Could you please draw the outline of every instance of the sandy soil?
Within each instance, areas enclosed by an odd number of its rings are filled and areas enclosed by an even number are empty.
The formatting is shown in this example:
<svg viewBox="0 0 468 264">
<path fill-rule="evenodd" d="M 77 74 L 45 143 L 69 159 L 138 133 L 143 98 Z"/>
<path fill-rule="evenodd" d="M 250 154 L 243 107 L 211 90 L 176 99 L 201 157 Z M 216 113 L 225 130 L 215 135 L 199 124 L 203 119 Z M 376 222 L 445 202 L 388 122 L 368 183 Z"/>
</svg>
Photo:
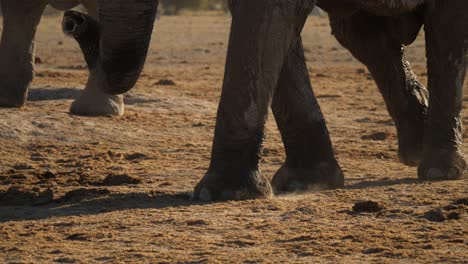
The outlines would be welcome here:
<svg viewBox="0 0 468 264">
<path fill-rule="evenodd" d="M 37 77 L 30 92 L 28 105 L 23 109 L 0 109 L 0 262 L 24 263 L 159 262 L 243 262 L 247 263 L 266 262 L 367 262 L 390 263 L 439 262 L 466 263 L 468 256 L 467 204 L 468 194 L 467 181 L 427 183 L 417 180 L 416 170 L 398 163 L 395 129 L 373 82 L 366 70 L 334 41 L 325 18 L 310 18 L 304 31 L 304 37 L 313 85 L 327 119 L 337 156 L 346 174 L 345 189 L 281 196 L 266 200 L 200 204 L 190 199 L 192 189 L 208 167 L 216 110 L 221 87 L 230 18 L 226 16 L 202 15 L 181 17 L 163 17 L 158 23 L 146 70 L 136 88 L 126 96 L 126 114 L 119 118 L 87 118 L 68 115 L 68 108 L 85 83 L 87 72 L 77 44 L 60 33 L 60 17 L 46 17 L 39 28 Z M 282 145 L 274 120 L 270 118 L 262 172 L 270 178 L 285 159 Z M 410 57 L 418 75 L 426 82 L 423 38 L 410 47 Z M 356 202 L 371 200 L 378 204 L 360 204 L 352 209 Z M 161 85 L 159 80 L 172 80 L 175 85 Z M 465 131 L 465 153 L 468 153 L 468 136 Z M 468 125 L 466 114 L 462 122 Z"/>
</svg>

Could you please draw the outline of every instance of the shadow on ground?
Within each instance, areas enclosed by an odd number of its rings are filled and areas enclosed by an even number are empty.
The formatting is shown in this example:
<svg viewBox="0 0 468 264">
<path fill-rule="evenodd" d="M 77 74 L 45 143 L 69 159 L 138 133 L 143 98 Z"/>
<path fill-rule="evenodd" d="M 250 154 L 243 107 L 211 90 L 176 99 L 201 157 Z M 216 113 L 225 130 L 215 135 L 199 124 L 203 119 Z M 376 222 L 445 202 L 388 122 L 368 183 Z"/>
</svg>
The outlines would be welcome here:
<svg viewBox="0 0 468 264">
<path fill-rule="evenodd" d="M 29 90 L 28 99 L 30 101 L 37 101 L 60 100 L 65 100 L 74 99 L 78 98 L 81 92 L 81 89 L 73 88 L 59 88 L 55 89 L 41 88 L 34 88 Z"/>
<path fill-rule="evenodd" d="M 39 206 L 6 206 L 0 207 L 0 222 L 50 219 L 55 217 L 90 215 L 96 215 L 104 213 L 134 209 L 161 209 L 171 207 L 186 207 L 196 205 L 203 205 L 208 203 L 192 200 L 190 192 L 170 193 L 146 193 L 142 192 L 124 193 L 112 193 L 106 190 L 102 192 L 90 189 L 82 189 L 72 195 L 66 195 L 45 205 Z M 402 179 L 388 179 L 373 181 L 364 181 L 346 186 L 345 189 L 362 189 L 387 186 L 424 183 L 416 178 L 404 178 Z M 277 195 L 282 196 L 283 194 Z"/>
<path fill-rule="evenodd" d="M 131 209 L 161 209 L 169 207 L 176 207 L 196 205 L 200 205 L 205 204 L 191 199 L 191 194 L 186 192 L 176 193 L 160 193 L 156 194 L 137 192 L 132 193 L 113 193 L 100 197 L 95 197 L 91 199 L 77 200 L 65 201 L 58 199 L 46 205 L 38 206 L 4 206 L 0 207 L 0 223 L 11 221 L 42 220 L 56 217 L 94 215 L 111 212 L 120 211 Z"/>
<path fill-rule="evenodd" d="M 403 185 L 420 184 L 424 183 L 424 182 L 416 178 L 403 178 L 401 179 L 386 179 L 371 181 L 362 181 L 354 184 L 348 185 L 346 185 L 345 189 L 363 189 L 377 187 L 381 187 L 397 185 Z"/>
<path fill-rule="evenodd" d="M 73 88 L 59 88 L 55 89 L 47 88 L 33 88 L 29 90 L 28 97 L 28 101 L 40 101 L 63 100 L 73 100 L 77 99 L 80 95 L 83 89 Z M 143 96 L 137 96 L 130 94 L 125 94 L 124 101 L 125 105 L 132 105 L 152 103 L 157 103 L 162 101 L 159 99 L 148 99 Z"/>
</svg>

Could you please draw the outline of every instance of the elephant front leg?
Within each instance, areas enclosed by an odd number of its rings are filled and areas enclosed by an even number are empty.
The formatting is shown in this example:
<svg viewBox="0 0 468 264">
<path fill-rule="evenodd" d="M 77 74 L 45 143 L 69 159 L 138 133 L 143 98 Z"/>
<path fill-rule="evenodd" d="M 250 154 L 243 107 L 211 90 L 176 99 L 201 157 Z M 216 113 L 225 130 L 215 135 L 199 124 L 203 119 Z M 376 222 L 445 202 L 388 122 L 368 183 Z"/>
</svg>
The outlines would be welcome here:
<svg viewBox="0 0 468 264">
<path fill-rule="evenodd" d="M 399 23 L 393 18 L 373 16 L 363 12 L 359 12 L 349 17 L 342 18 L 330 16 L 333 33 L 339 42 L 345 47 L 359 60 L 367 66 L 375 81 L 383 97 L 390 115 L 395 122 L 398 136 L 398 154 L 401 161 L 407 165 L 414 166 L 418 165 L 422 156 L 424 128 L 428 102 L 428 93 L 425 87 L 418 81 L 409 64 L 405 59 L 402 42 L 406 41 L 410 42 L 420 29 L 421 24 L 416 20 L 407 20 L 401 19 Z M 411 28 L 410 33 L 404 35 L 398 34 Z"/>
<path fill-rule="evenodd" d="M 20 107 L 24 105 L 26 101 L 29 86 L 34 76 L 34 54 L 35 50 L 34 39 L 37 27 L 40 21 L 41 16 L 48 1 L 42 0 L 33 1 L 27 0 L 20 0 L 16 1 L 6 0 L 2 0 L 1 3 L 3 15 L 3 30 L 0 48 L 0 107 Z"/>
<path fill-rule="evenodd" d="M 100 44 L 100 29 L 98 21 L 89 15 L 74 11 L 67 11 L 64 15 L 62 25 L 62 29 L 66 35 L 74 38 L 79 44 L 90 72 L 86 86 L 80 96 L 72 104 L 70 110 L 72 114 L 78 115 L 95 116 L 114 115 L 118 116 L 124 114 L 124 104 L 122 95 L 113 95 L 105 93 L 100 86 L 102 74 L 99 74 L 98 64 L 100 53 L 99 42 Z"/>
<path fill-rule="evenodd" d="M 306 191 L 304 190 L 337 188 L 344 186 L 344 178 L 340 167 L 334 156 L 331 143 L 325 121 L 311 87 L 302 44 L 300 39 L 287 58 L 281 74 L 272 104 L 272 108 L 283 140 L 287 156 L 285 162 L 273 178 L 272 183 L 275 192 Z"/>
<path fill-rule="evenodd" d="M 96 0 L 81 0 L 80 2 L 84 5 L 89 15 L 86 15 L 71 11 L 66 12 L 64 16 L 64 21 L 69 21 L 71 27 L 67 31 L 65 22 L 64 25 L 64 30 L 67 35 L 72 35 L 79 43 L 88 66 L 90 73 L 87 84 L 80 96 L 72 104 L 69 112 L 76 115 L 97 116 L 103 116 L 107 115 L 116 116 L 124 115 L 124 103 L 122 95 L 113 95 L 103 92 L 100 86 L 99 77 L 100 75 L 97 71 L 96 67 L 99 54 L 99 37 L 98 9 Z M 80 17 L 83 17 L 83 23 L 80 23 Z"/>
<path fill-rule="evenodd" d="M 454 0 L 450 1 L 436 1 L 432 10 L 427 17 L 425 25 L 428 65 L 428 86 L 430 94 L 428 117 L 424 142 L 424 154 L 422 162 L 418 169 L 419 178 L 425 180 L 455 180 L 465 177 L 467 173 L 467 163 L 463 156 L 462 120 L 463 86 L 468 64 L 468 13 L 468 2 L 464 0 Z"/>
<path fill-rule="evenodd" d="M 284 61 L 292 46 L 299 36 L 308 14 L 314 6 L 314 1 L 306 0 L 257 0 L 255 1 L 230 1 L 233 18 L 227 58 L 225 75 L 221 99 L 219 106 L 212 153 L 211 162 L 208 172 L 195 188 L 194 197 L 205 201 L 218 200 L 232 200 L 262 198 L 272 196 L 272 191 L 268 179 L 261 175 L 259 169 L 259 163 L 264 135 L 264 127 L 273 91 L 277 84 Z"/>
</svg>

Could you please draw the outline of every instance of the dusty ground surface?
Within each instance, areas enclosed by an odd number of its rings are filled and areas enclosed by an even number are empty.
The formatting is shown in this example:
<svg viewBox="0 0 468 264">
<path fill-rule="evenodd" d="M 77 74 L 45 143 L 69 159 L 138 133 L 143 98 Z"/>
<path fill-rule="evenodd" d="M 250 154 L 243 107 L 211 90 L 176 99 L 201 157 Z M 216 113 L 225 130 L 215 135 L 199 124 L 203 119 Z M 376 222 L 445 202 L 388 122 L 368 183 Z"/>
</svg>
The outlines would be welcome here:
<svg viewBox="0 0 468 264">
<path fill-rule="evenodd" d="M 126 98 L 126 114 L 119 118 L 92 118 L 69 116 L 69 105 L 83 87 L 87 74 L 78 46 L 60 33 L 60 17 L 46 17 L 39 28 L 37 77 L 30 92 L 28 105 L 23 109 L 0 109 L 0 262 L 29 263 L 48 262 L 79 263 L 102 262 L 313 262 L 435 262 L 466 263 L 468 257 L 467 202 L 468 194 L 467 181 L 429 183 L 417 181 L 416 170 L 397 163 L 395 129 L 385 109 L 383 102 L 366 70 L 335 42 L 330 33 L 326 18 L 310 18 L 304 31 L 304 37 L 313 85 L 327 119 L 337 156 L 346 174 L 346 188 L 339 190 L 281 196 L 266 200 L 201 204 L 190 200 L 191 190 L 208 167 L 217 104 L 220 93 L 230 18 L 226 16 L 203 15 L 186 17 L 164 17 L 159 21 L 145 72 L 137 86 Z M 284 160 L 282 144 L 274 122 L 270 117 L 262 172 L 270 178 Z M 423 41 L 421 37 L 410 49 L 410 57 L 419 76 L 426 81 Z M 367 200 L 378 202 L 354 208 L 354 203 Z M 159 85 L 159 80 L 173 80 L 174 85 Z M 381 137 L 363 137 L 375 134 L 380 133 Z M 465 154 L 468 136 L 465 131 Z M 468 126 L 466 115 L 462 121 Z M 359 212 L 363 208 L 373 212 Z"/>
</svg>

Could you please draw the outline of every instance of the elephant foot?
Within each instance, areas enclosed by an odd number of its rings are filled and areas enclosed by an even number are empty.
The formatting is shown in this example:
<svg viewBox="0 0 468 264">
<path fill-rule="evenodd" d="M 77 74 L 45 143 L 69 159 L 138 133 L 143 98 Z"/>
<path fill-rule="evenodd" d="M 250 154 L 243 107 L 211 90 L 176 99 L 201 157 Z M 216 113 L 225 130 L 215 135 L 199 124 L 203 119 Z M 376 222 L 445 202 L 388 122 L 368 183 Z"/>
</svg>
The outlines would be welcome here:
<svg viewBox="0 0 468 264">
<path fill-rule="evenodd" d="M 100 35 L 98 22 L 89 16 L 75 11 L 67 11 L 64 15 L 62 27 L 65 34 L 76 39 L 82 50 L 89 69 L 90 69 L 90 74 L 86 88 L 78 99 L 73 102 L 70 110 L 71 114 L 89 116 L 121 116 L 124 112 L 123 96 L 107 94 L 101 91 L 100 75 L 96 72 L 96 65 L 99 58 L 99 52 Z"/>
<path fill-rule="evenodd" d="M 226 175 L 222 173 L 212 172 L 208 172 L 195 188 L 194 193 L 194 199 L 205 201 L 247 200 L 250 199 L 269 198 L 273 195 L 270 183 L 266 178 L 262 176 L 258 170 L 248 172 L 245 176 L 237 175 Z M 233 173 L 227 172 L 229 174 Z"/>
<path fill-rule="evenodd" d="M 398 143 L 399 147 L 398 152 L 399 160 L 406 165 L 411 166 L 418 166 L 421 160 L 423 153 L 423 143 L 425 122 L 427 113 L 428 103 L 428 92 L 422 85 L 418 83 L 412 84 L 415 86 L 411 92 L 411 94 L 408 99 L 408 104 L 407 109 L 397 122 Z"/>
<path fill-rule="evenodd" d="M 274 176 L 272 180 L 272 185 L 275 193 L 302 192 L 314 190 L 333 189 L 344 187 L 344 176 L 340 167 L 336 161 L 330 162 L 322 162 L 310 168 L 294 168 L 284 164 L 283 165 Z"/>
<path fill-rule="evenodd" d="M 24 106 L 27 100 L 28 89 L 29 85 L 33 78 L 32 70 L 23 70 L 25 69 L 18 70 L 18 67 L 12 66 L 8 66 L 4 65 L 5 61 L 0 61 L 0 107 L 9 108 L 18 108 Z M 1 52 L 0 52 L 0 58 L 5 55 Z"/>
<path fill-rule="evenodd" d="M 19 108 L 24 106 L 26 102 L 27 94 L 28 93 L 21 94 L 17 94 L 16 90 L 2 88 L 0 83 L 0 107 L 5 108 Z"/>
<path fill-rule="evenodd" d="M 439 149 L 430 151 L 428 155 L 422 160 L 421 164 L 418 169 L 418 175 L 419 179 L 424 180 L 430 181 L 451 180 L 457 180 L 467 177 L 467 172 L 468 166 L 466 161 L 463 156 L 463 154 L 457 151 L 437 150 Z"/>
<path fill-rule="evenodd" d="M 111 95 L 107 94 L 97 91 L 90 91 L 85 89 L 78 99 L 73 102 L 70 109 L 70 113 L 75 115 L 92 116 L 121 116 L 124 112 L 123 95 Z"/>
</svg>

